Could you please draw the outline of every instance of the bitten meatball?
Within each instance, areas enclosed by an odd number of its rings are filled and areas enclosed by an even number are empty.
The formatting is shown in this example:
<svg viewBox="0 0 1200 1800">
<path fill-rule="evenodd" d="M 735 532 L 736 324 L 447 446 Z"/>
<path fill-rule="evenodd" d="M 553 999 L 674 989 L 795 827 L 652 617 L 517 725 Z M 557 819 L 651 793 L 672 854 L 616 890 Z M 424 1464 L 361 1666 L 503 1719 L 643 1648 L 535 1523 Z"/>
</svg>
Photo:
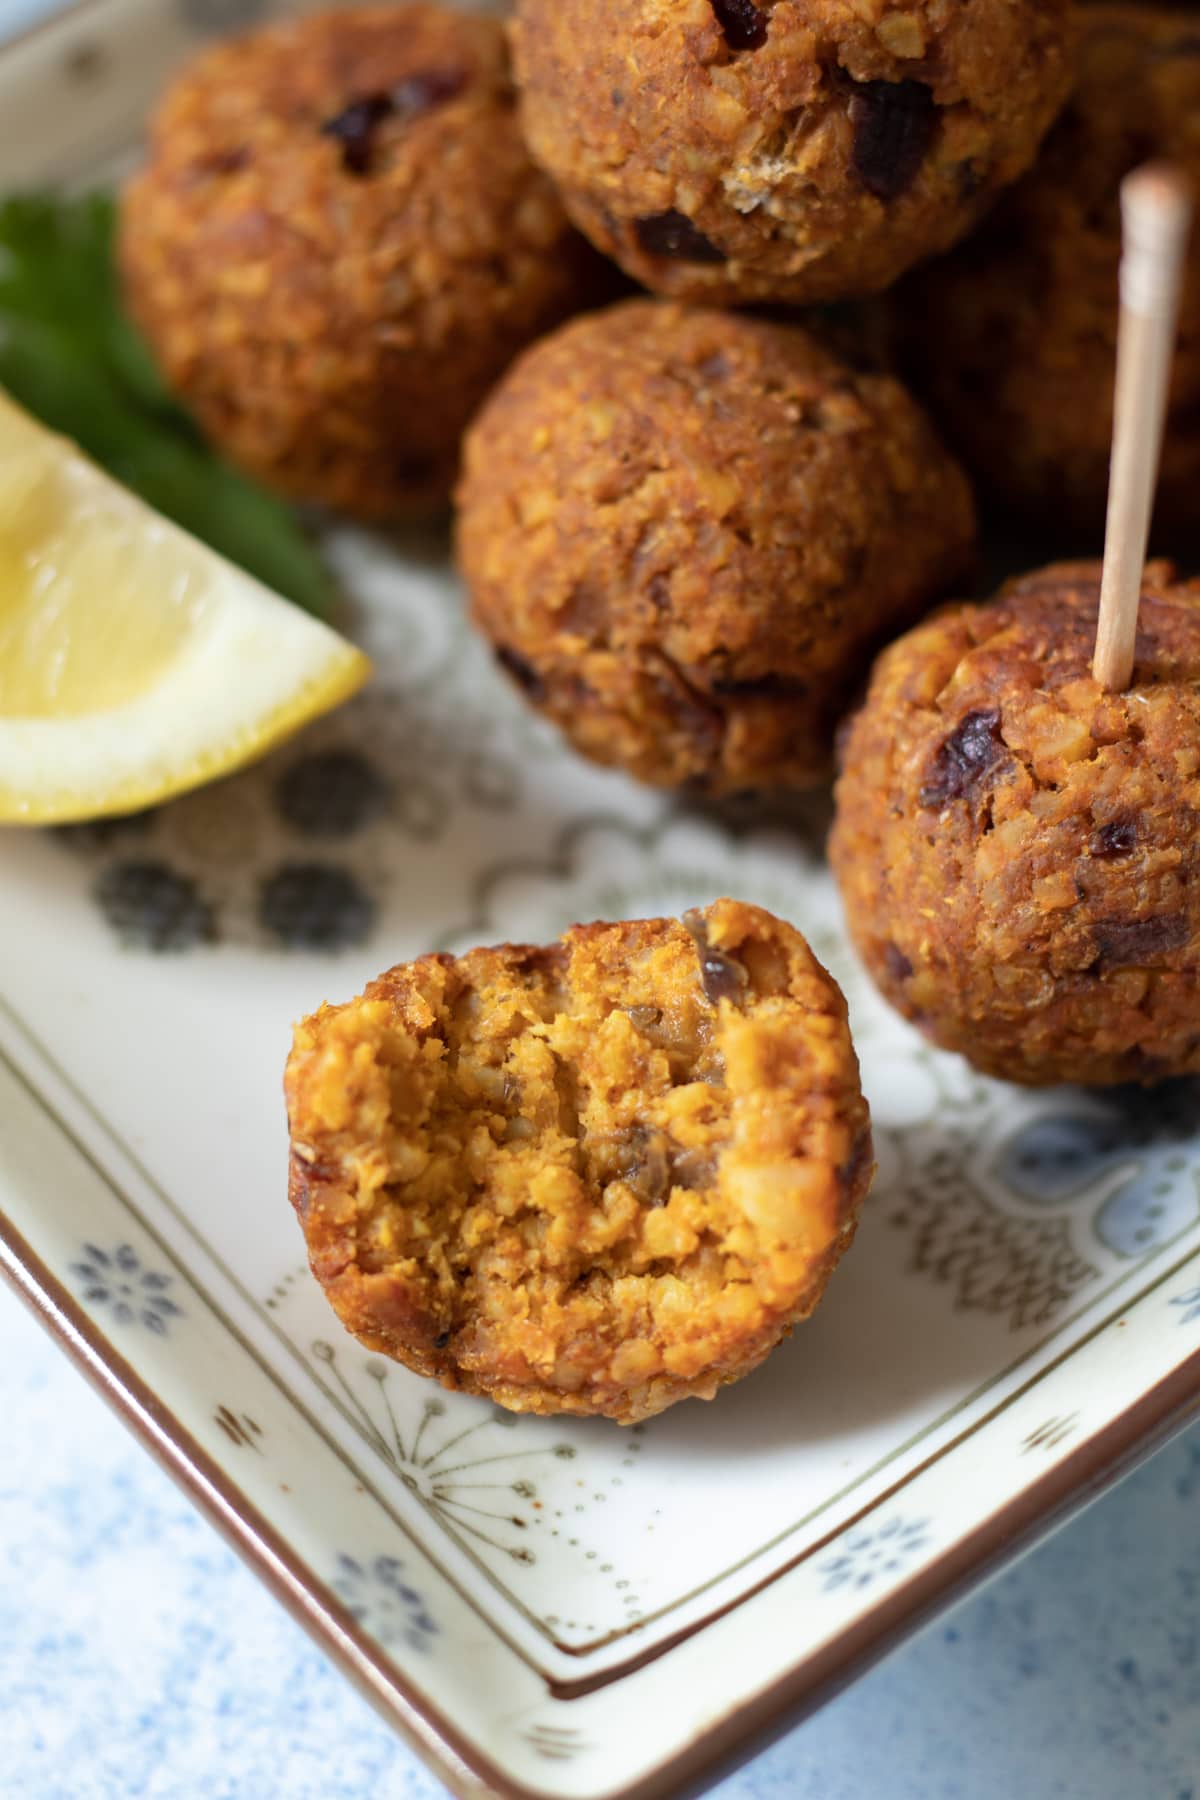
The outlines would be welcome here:
<svg viewBox="0 0 1200 1800">
<path fill-rule="evenodd" d="M 1000 188 L 1028 169 L 1071 84 L 1071 7 L 1064 0 L 746 0 L 519 0 L 513 39 L 526 133 L 535 157 L 556 179 L 571 214 L 586 233 L 644 285 L 677 298 L 726 302 L 827 300 L 880 291 L 920 259 L 947 248 L 981 216 Z"/>
<path fill-rule="evenodd" d="M 482 948 L 458 959 L 436 954 L 390 970 L 349 1005 L 323 1009 L 298 1027 L 286 1077 L 291 1133 L 291 1196 L 303 1224 L 313 1270 L 343 1322 L 364 1343 L 451 1387 L 484 1394 L 516 1412 L 596 1414 L 635 1423 L 688 1396 L 706 1398 L 756 1367 L 796 1322 L 812 1312 L 851 1237 L 873 1170 L 870 1128 L 841 994 L 796 930 L 757 908 L 726 899 L 678 920 L 575 926 L 551 946 Z"/>
<path fill-rule="evenodd" d="M 548 181 L 530 162 L 519 133 L 502 29 L 498 22 L 419 3 L 320 13 L 220 45 L 201 56 L 168 91 L 152 122 L 148 165 L 124 190 L 119 252 L 128 301 L 169 379 L 216 444 L 245 469 L 286 494 L 371 518 L 444 504 L 454 479 L 461 433 L 482 397 L 516 352 L 585 301 L 597 273 L 589 251 L 571 229 Z"/>
<path fill-rule="evenodd" d="M 735 315 L 637 300 L 576 322 L 528 352 L 486 405 L 468 440 L 460 502 L 459 556 L 480 623 L 507 671 L 585 754 L 656 784 L 715 791 L 811 785 L 827 772 L 833 729 L 875 646 L 947 589 L 971 554 L 973 518 L 968 486 L 905 391 L 890 377 L 857 373 L 802 330 Z"/>
<path fill-rule="evenodd" d="M 866 701 L 846 735 L 831 852 L 853 940 L 882 992 L 939 1045 L 962 1053 L 987 1073 L 1025 1084 L 1146 1082 L 1200 1071 L 1200 581 L 1176 584 L 1169 564 L 1152 565 L 1145 576 L 1133 684 L 1125 694 L 1105 694 L 1089 673 L 1098 613 L 1099 566 L 1059 565 L 1011 584 L 990 604 L 950 608 L 899 640 L 879 659 Z"/>
<path fill-rule="evenodd" d="M 1000 205 L 978 236 L 895 291 L 896 330 L 916 384 L 973 472 L 1002 501 L 1037 519 L 1090 532 L 1097 541 L 1104 522 L 1112 426 L 1121 236 L 1119 189 L 1124 175 L 1149 158 L 1166 158 L 1191 173 L 1200 187 L 1200 11 L 1096 4 L 1081 9 L 1085 32 L 1079 86 L 1035 169 Z M 1200 532 L 1200 239 L 1193 238 L 1155 519 L 1170 540 L 1181 531 Z"/>
</svg>

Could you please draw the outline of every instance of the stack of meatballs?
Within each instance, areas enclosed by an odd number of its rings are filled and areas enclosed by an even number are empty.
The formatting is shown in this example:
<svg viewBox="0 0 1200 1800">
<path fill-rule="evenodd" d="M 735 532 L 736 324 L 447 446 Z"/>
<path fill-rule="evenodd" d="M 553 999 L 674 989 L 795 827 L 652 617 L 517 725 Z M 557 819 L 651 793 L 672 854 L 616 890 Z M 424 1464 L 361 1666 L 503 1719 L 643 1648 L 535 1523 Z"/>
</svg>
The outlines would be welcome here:
<svg viewBox="0 0 1200 1800">
<path fill-rule="evenodd" d="M 457 553 L 475 617 L 504 671 L 581 753 L 660 787 L 707 795 L 813 787 L 842 759 L 831 853 L 857 948 L 888 998 L 932 1037 L 993 1074 L 1023 1082 L 1156 1080 L 1200 1069 L 1200 588 L 1158 563 L 1148 571 L 1133 687 L 1107 696 L 1090 677 L 1099 565 L 1074 560 L 1013 581 L 990 603 L 938 606 L 971 584 L 977 509 L 1026 522 L 1050 542 L 1099 553 L 1109 468 L 1122 176 L 1148 158 L 1168 158 L 1200 179 L 1200 10 L 1037 0 L 520 0 L 510 22 L 418 2 L 317 13 L 216 46 L 182 74 L 154 116 L 147 162 L 123 195 L 120 254 L 128 302 L 168 378 L 223 453 L 284 495 L 383 523 L 457 504 Z M 1156 529 L 1181 544 L 1200 527 L 1200 253 L 1193 253 L 1175 373 Z"/>
</svg>

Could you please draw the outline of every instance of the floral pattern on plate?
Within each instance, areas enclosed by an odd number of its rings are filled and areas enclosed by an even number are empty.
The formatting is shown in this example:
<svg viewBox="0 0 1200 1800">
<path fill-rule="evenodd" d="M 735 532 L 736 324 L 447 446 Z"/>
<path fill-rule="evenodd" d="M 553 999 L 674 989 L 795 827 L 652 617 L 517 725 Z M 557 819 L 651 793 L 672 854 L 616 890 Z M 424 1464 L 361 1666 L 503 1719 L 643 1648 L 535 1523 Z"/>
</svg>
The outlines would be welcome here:
<svg viewBox="0 0 1200 1800">
<path fill-rule="evenodd" d="M 109 1251 L 89 1242 L 83 1247 L 82 1259 L 72 1264 L 72 1271 L 78 1280 L 82 1299 L 99 1313 L 119 1325 L 136 1324 L 161 1336 L 168 1334 L 172 1321 L 183 1316 L 183 1310 L 170 1295 L 172 1276 L 158 1269 L 144 1267 L 136 1251 L 126 1242 Z"/>
</svg>

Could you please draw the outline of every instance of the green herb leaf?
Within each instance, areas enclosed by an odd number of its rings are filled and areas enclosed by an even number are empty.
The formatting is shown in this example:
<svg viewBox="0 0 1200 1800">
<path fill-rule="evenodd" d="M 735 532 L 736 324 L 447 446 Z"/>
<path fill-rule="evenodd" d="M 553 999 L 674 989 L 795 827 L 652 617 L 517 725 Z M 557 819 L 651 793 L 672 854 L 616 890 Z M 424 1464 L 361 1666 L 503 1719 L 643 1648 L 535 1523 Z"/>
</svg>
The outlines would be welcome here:
<svg viewBox="0 0 1200 1800">
<path fill-rule="evenodd" d="M 321 617 L 332 610 L 333 585 L 326 567 L 290 508 L 217 458 L 165 386 L 147 350 L 122 310 L 113 254 L 115 210 L 111 197 L 93 194 L 79 199 L 27 194 L 0 202 L 0 384 L 51 428 L 73 439 L 84 451 L 147 502 L 280 593 Z"/>
</svg>

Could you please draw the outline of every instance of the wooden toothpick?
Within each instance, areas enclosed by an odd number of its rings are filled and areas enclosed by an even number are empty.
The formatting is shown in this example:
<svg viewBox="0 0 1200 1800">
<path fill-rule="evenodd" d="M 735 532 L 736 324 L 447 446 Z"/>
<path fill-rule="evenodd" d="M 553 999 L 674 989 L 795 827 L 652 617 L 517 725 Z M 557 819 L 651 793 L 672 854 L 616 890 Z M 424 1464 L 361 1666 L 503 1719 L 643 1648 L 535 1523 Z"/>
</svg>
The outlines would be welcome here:
<svg viewBox="0 0 1200 1800">
<path fill-rule="evenodd" d="M 1133 672 L 1139 603 L 1165 423 L 1170 376 L 1193 205 L 1191 187 L 1182 172 L 1169 165 L 1151 163 L 1129 175 L 1121 187 L 1123 246 L 1113 442 L 1099 620 L 1092 674 L 1108 692 L 1121 691 L 1129 685 Z"/>
</svg>

